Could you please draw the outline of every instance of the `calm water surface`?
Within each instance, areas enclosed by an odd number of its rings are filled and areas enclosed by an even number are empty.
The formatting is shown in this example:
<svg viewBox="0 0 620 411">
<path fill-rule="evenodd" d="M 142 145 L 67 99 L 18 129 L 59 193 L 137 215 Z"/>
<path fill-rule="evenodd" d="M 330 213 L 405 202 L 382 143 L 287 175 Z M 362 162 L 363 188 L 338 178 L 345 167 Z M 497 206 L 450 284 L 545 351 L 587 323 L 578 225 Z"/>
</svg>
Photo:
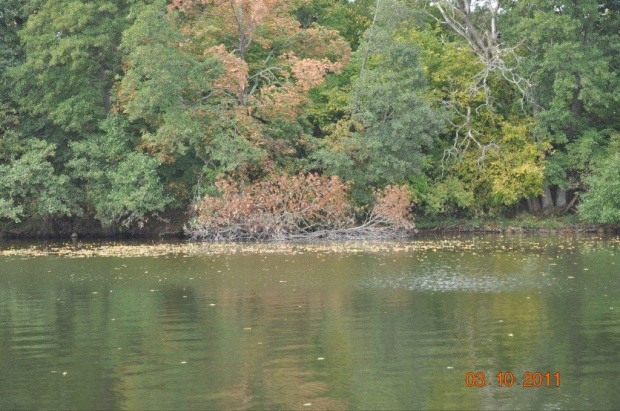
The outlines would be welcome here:
<svg viewBox="0 0 620 411">
<path fill-rule="evenodd" d="M 477 237 L 471 250 L 442 249 L 439 237 L 437 249 L 400 253 L 187 256 L 118 258 L 0 257 L 0 409 L 16 409 L 514 409 L 618 409 L 620 401 L 620 243 L 617 238 L 558 236 L 542 237 Z M 560 372 L 560 387 L 522 387 L 524 371 Z M 486 387 L 466 387 L 467 372 L 485 372 Z M 513 372 L 516 383 L 511 387 L 497 387 L 496 373 Z"/>
</svg>

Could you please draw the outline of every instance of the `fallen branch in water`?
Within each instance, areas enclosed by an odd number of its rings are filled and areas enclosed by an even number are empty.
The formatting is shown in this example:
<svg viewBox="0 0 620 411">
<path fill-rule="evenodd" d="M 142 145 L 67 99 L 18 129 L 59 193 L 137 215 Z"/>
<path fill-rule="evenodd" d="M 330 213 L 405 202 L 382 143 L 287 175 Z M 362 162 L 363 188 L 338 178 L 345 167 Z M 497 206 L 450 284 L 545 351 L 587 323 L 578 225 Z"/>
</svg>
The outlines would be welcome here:
<svg viewBox="0 0 620 411">
<path fill-rule="evenodd" d="M 223 177 L 215 184 L 220 196 L 206 196 L 195 208 L 196 216 L 185 231 L 191 238 L 218 242 L 258 240 L 263 241 L 275 241 L 322 238 L 335 239 L 376 239 L 403 238 L 413 234 L 415 227 L 412 221 L 409 193 L 406 186 L 390 186 L 374 192 L 376 202 L 363 223 L 356 226 L 354 216 L 355 209 L 351 206 L 348 195 L 349 186 L 335 177 L 327 177 L 310 174 L 294 176 L 277 176 L 245 186 Z"/>
</svg>

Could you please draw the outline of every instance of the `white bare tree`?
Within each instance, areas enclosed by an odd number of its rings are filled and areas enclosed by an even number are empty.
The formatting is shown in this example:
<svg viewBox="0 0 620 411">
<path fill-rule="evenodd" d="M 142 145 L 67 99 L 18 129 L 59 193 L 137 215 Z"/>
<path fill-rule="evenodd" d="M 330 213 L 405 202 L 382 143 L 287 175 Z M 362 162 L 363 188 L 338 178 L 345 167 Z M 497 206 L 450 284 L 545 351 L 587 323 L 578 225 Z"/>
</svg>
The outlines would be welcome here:
<svg viewBox="0 0 620 411">
<path fill-rule="evenodd" d="M 466 41 L 474 54 L 479 58 L 483 68 L 476 76 L 469 92 L 473 95 L 483 92 L 484 102 L 475 108 L 452 99 L 446 103 L 455 114 L 452 124 L 455 130 L 454 144 L 444 154 L 444 162 L 450 158 L 462 158 L 464 151 L 473 146 L 478 148 L 480 152 L 478 163 L 482 168 L 487 153 L 491 150 L 500 149 L 495 142 L 481 143 L 480 134 L 473 126 L 472 116 L 484 108 L 492 114 L 495 101 L 493 93 L 489 85 L 489 76 L 498 75 L 514 86 L 521 96 L 522 109 L 525 110 L 525 102 L 530 101 L 531 81 L 519 75 L 518 70 L 521 57 L 515 52 L 521 44 L 509 46 L 502 41 L 498 28 L 497 21 L 503 12 L 501 5 L 502 0 L 435 0 L 430 2 L 426 0 L 418 0 L 425 8 L 430 16 L 442 24 L 448 26 L 453 32 Z"/>
</svg>

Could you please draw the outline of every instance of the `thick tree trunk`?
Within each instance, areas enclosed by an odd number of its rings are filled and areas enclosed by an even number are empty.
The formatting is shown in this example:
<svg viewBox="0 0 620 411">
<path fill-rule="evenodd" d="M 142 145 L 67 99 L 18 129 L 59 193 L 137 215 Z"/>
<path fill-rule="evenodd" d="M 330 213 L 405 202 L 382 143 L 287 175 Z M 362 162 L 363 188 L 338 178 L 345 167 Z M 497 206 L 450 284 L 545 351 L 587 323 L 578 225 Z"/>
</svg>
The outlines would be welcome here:
<svg viewBox="0 0 620 411">
<path fill-rule="evenodd" d="M 566 199 L 567 194 L 567 190 L 561 187 L 558 187 L 556 193 L 556 207 L 561 208 L 565 208 L 567 204 L 567 197 Z"/>
<path fill-rule="evenodd" d="M 553 208 L 553 202 L 552 195 L 550 187 L 547 184 L 544 188 L 544 191 L 542 197 L 542 207 L 543 211 L 548 212 L 552 210 Z"/>
<path fill-rule="evenodd" d="M 528 209 L 528 210 L 530 214 L 535 214 L 539 212 L 541 208 L 540 202 L 538 197 L 534 197 L 527 199 Z"/>
</svg>

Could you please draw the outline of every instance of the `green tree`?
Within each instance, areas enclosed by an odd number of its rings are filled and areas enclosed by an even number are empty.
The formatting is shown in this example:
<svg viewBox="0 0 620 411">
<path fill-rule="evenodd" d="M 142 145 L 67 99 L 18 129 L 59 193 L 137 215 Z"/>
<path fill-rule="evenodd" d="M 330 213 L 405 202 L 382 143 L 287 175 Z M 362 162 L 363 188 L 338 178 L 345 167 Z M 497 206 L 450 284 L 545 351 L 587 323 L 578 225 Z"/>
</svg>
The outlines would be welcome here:
<svg viewBox="0 0 620 411">
<path fill-rule="evenodd" d="M 538 123 L 533 132 L 540 139 L 552 144 L 546 176 L 547 185 L 557 186 L 555 206 L 566 206 L 566 190 L 579 191 L 588 188 L 581 176 L 589 160 L 579 154 L 588 141 L 605 139 L 606 129 L 618 129 L 620 125 L 617 108 L 620 102 L 620 78 L 617 73 L 620 62 L 620 34 L 617 29 L 620 18 L 620 5 L 616 2 L 567 2 L 559 6 L 553 1 L 521 1 L 509 3 L 505 16 L 507 21 L 505 33 L 511 44 L 523 44 L 522 75 L 531 79 L 532 111 Z M 551 188 L 546 187 L 546 205 L 551 207 Z"/>
<path fill-rule="evenodd" d="M 120 118 L 111 116 L 101 124 L 102 132 L 80 141 L 70 143 L 75 156 L 67 165 L 73 172 L 74 178 L 82 183 L 85 192 L 86 208 L 94 208 L 94 216 L 105 226 L 120 224 L 127 226 L 135 223 L 142 225 L 150 212 L 162 211 L 171 199 L 166 196 L 157 171 L 160 161 L 134 149 L 136 138 L 125 131 L 126 126 Z"/>
<path fill-rule="evenodd" d="M 64 131 L 77 134 L 95 131 L 111 108 L 110 90 L 115 76 L 121 73 L 120 55 L 118 49 L 122 32 L 130 23 L 129 14 L 133 1 L 105 0 L 86 1 L 82 0 L 31 0 L 25 6 L 29 14 L 26 25 L 18 33 L 25 52 L 25 61 L 11 72 L 16 81 L 16 97 L 23 108 L 32 114 L 44 116 Z"/>
<path fill-rule="evenodd" d="M 430 104 L 424 97 L 426 82 L 422 66 L 419 60 L 420 49 L 406 36 L 414 17 L 411 9 L 402 1 L 390 0 L 377 2 L 373 25 L 366 31 L 356 54 L 356 59 L 360 72 L 352 87 L 350 111 L 350 116 L 333 127 L 331 133 L 321 142 L 322 146 L 315 155 L 318 164 L 329 172 L 354 182 L 358 198 L 362 198 L 370 187 L 406 182 L 408 178 L 421 172 L 425 163 L 424 150 L 431 148 L 442 127 L 441 112 L 432 109 Z"/>
<path fill-rule="evenodd" d="M 588 191 L 583 196 L 583 202 L 579 208 L 580 215 L 585 221 L 595 223 L 620 225 L 620 152 L 615 152 L 602 162 L 593 175 L 589 176 L 584 180 L 589 187 Z"/>
<path fill-rule="evenodd" d="M 7 69 L 16 66 L 20 61 L 23 55 L 18 35 L 17 33 L 24 23 L 22 2 L 18 0 L 5 0 L 0 3 L 0 91 L 1 99 L 6 102 L 10 87 L 9 79 L 6 73 Z"/>
<path fill-rule="evenodd" d="M 53 164 L 53 160 L 56 154 L 56 146 L 37 138 L 28 138 L 21 135 L 17 129 L 19 120 L 14 110 L 10 109 L 5 105 L 0 105 L 0 220 L 18 222 L 28 218 L 46 218 L 50 216 L 71 214 L 75 208 L 72 204 L 72 194 L 68 176 L 57 173 Z"/>
</svg>

